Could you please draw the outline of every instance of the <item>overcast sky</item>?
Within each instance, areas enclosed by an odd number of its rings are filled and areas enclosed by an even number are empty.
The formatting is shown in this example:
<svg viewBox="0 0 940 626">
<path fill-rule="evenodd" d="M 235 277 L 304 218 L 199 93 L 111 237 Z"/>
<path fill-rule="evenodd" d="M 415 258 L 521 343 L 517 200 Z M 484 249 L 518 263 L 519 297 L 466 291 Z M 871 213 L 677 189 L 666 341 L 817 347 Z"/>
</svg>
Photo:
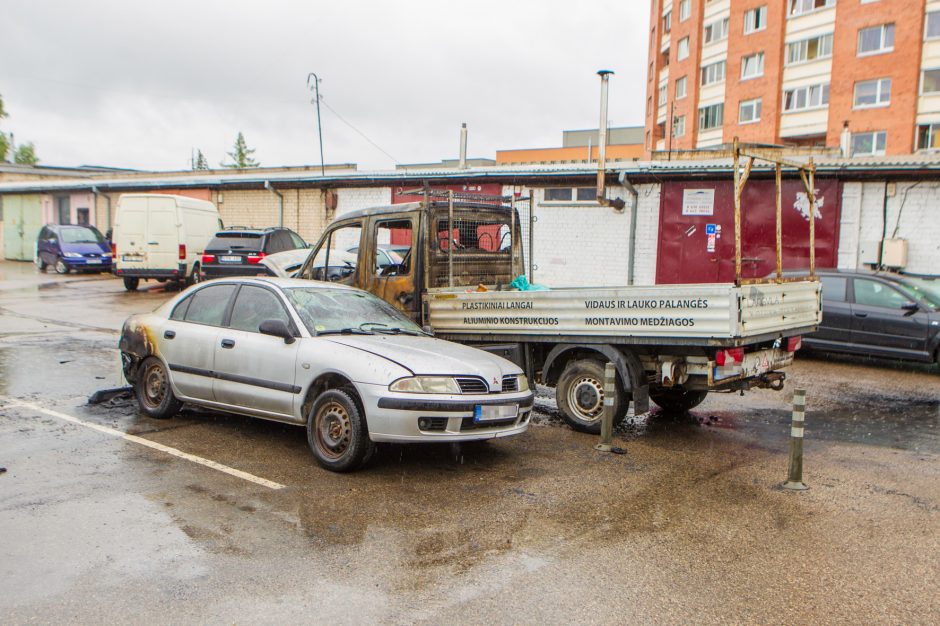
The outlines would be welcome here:
<svg viewBox="0 0 940 626">
<path fill-rule="evenodd" d="M 497 149 L 560 146 L 562 130 L 598 126 L 599 69 L 614 69 L 610 94 L 610 125 L 642 125 L 649 0 L 353 1 L 257 1 L 0 0 L 0 91 L 10 117 L 0 123 L 0 129 L 15 133 L 16 142 L 33 141 L 42 163 L 52 165 L 94 164 L 149 169 L 188 169 L 191 149 L 199 147 L 216 167 L 241 130 L 263 166 L 319 164 L 315 108 L 305 82 L 310 71 L 320 75 L 325 162 L 359 164 L 360 169 L 388 169 L 399 163 L 428 162 L 457 157 L 461 121 L 469 126 L 469 157 L 494 157 Z M 343 122 L 343 118 L 382 149 L 378 149 Z"/>
</svg>

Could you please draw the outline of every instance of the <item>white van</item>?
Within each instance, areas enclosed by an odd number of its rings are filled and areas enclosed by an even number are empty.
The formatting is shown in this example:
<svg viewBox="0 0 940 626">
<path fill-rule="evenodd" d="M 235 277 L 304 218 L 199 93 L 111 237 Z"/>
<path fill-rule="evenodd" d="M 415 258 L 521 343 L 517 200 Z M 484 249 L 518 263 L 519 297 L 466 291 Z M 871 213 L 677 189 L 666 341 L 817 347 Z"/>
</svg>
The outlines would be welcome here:
<svg viewBox="0 0 940 626">
<path fill-rule="evenodd" d="M 190 284 L 199 281 L 201 256 L 208 242 L 223 227 L 217 208 L 212 202 L 181 196 L 157 194 L 126 194 L 119 197 L 112 239 L 113 271 L 116 276 L 123 278 L 126 289 L 136 290 L 141 279 L 174 280 L 181 284 Z"/>
</svg>

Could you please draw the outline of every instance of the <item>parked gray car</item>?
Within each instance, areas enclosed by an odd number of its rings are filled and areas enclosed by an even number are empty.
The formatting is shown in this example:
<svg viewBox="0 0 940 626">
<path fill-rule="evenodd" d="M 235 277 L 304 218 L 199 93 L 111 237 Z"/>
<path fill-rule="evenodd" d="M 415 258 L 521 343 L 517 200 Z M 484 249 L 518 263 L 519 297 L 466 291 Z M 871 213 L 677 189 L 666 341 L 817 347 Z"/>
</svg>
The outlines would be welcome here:
<svg viewBox="0 0 940 626">
<path fill-rule="evenodd" d="M 177 412 L 183 402 L 246 415 L 306 426 L 310 448 L 320 465 L 334 471 L 353 471 L 369 460 L 376 442 L 459 442 L 515 435 L 527 430 L 534 397 L 520 368 L 509 361 L 474 348 L 435 339 L 381 299 L 363 291 L 340 285 L 282 278 L 235 278 L 214 280 L 191 287 L 149 314 L 133 315 L 124 324 L 120 344 L 125 376 L 134 387 L 141 411 L 153 418 L 168 418 Z"/>
</svg>

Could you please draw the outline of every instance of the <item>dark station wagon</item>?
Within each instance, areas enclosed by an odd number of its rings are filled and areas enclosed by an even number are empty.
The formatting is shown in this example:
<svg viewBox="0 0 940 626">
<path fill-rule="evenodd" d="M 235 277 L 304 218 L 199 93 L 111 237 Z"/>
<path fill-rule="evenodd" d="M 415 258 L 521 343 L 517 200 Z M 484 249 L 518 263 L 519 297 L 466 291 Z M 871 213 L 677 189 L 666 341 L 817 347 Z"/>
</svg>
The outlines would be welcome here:
<svg viewBox="0 0 940 626">
<path fill-rule="evenodd" d="M 307 243 L 296 233 L 289 229 L 280 227 L 272 227 L 263 229 L 233 228 L 218 232 L 207 245 L 201 259 L 202 275 L 207 279 L 223 277 L 269 275 L 268 269 L 261 263 L 265 256 L 290 250 L 308 248 Z"/>
</svg>

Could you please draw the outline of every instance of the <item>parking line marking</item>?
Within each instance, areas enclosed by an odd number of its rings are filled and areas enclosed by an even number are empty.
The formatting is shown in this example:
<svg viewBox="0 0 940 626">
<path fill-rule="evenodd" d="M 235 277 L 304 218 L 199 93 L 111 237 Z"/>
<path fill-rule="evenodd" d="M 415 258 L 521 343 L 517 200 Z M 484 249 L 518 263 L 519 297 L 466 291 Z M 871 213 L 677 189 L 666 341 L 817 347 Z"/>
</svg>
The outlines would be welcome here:
<svg viewBox="0 0 940 626">
<path fill-rule="evenodd" d="M 61 412 L 46 408 L 40 405 L 0 395 L 0 400 L 7 405 L 0 408 L 20 407 L 41 413 L 109 435 L 118 437 L 131 442 L 189 461 L 274 490 L 284 489 L 285 485 L 259 477 L 217 462 L 184 452 L 180 450 L 134 435 L 109 427 L 89 422 Z"/>
</svg>

